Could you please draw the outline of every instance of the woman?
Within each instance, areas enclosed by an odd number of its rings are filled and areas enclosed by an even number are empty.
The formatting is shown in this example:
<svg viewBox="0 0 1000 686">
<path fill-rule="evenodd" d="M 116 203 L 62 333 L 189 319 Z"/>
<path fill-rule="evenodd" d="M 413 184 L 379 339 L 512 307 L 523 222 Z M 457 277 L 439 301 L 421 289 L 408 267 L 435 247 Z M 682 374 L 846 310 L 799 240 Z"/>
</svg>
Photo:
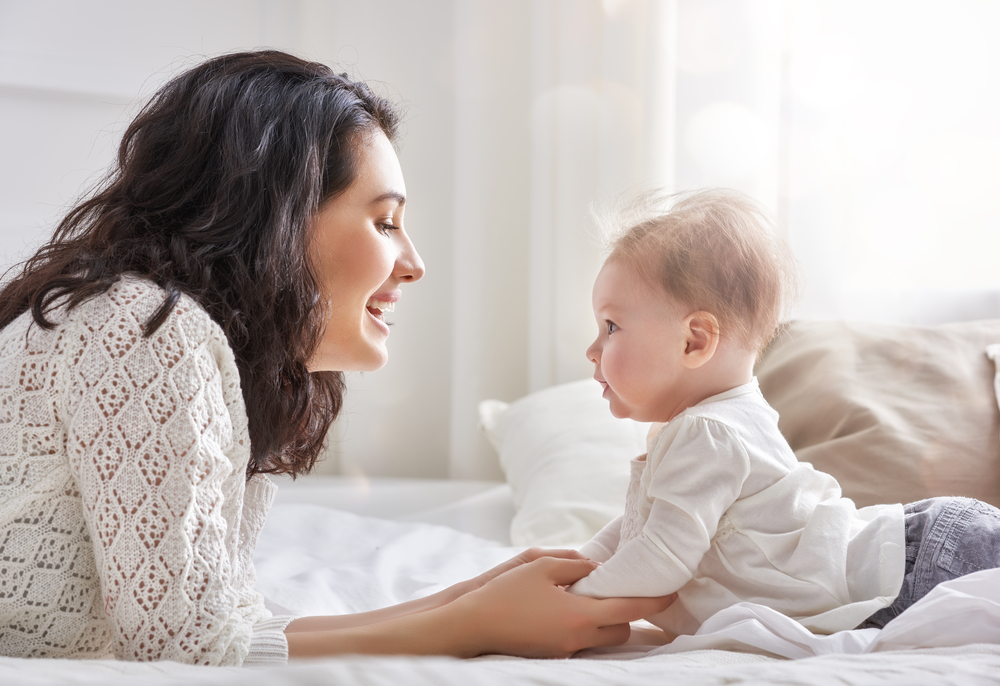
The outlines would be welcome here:
<svg viewBox="0 0 1000 686">
<path fill-rule="evenodd" d="M 100 657 L 226 665 L 281 663 L 290 657 L 354 653 L 566 655 L 582 647 L 622 643 L 629 635 L 628 621 L 662 610 L 670 599 L 592 600 L 562 590 L 595 567 L 573 552 L 528 552 L 491 571 L 426 599 L 351 617 L 273 618 L 253 588 L 252 552 L 274 491 L 266 473 L 304 474 L 313 466 L 327 429 L 342 405 L 343 371 L 379 369 L 386 361 L 388 331 L 381 314 L 400 298 L 399 286 L 422 277 L 423 264 L 402 227 L 406 188 L 391 144 L 398 118 L 391 105 L 358 83 L 290 55 L 267 50 L 212 59 L 168 82 L 125 131 L 116 166 L 101 187 L 68 214 L 51 239 L 0 292 L 0 653 L 13 656 Z"/>
</svg>

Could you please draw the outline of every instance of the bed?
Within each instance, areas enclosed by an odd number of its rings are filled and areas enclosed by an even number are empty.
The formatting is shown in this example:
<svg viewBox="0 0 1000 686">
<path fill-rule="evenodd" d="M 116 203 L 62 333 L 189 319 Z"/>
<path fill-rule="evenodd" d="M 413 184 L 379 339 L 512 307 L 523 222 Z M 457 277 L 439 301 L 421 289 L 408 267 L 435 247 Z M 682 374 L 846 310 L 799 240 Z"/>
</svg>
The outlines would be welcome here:
<svg viewBox="0 0 1000 686">
<path fill-rule="evenodd" d="M 284 481 L 256 550 L 257 584 L 273 611 L 298 615 L 363 611 L 424 595 L 488 568 L 529 545 L 568 546 L 580 544 L 621 509 L 630 456 L 643 451 L 648 426 L 610 417 L 594 381 L 584 380 L 547 389 L 512 402 L 484 401 L 479 408 L 482 427 L 497 453 L 507 482 L 329 477 Z M 1000 684 L 1000 572 L 987 570 L 942 586 L 887 627 L 815 637 L 787 618 L 753 605 L 738 606 L 713 617 L 695 637 L 683 637 L 669 646 L 587 651 L 568 660 L 528 660 L 493 655 L 475 659 L 349 657 L 293 663 L 287 667 L 252 670 L 98 661 L 0 659 L 0 684 L 338 684 L 392 686 L 403 684 L 806 684 Z M 780 427 L 800 457 L 837 476 L 847 494 L 861 504 L 951 494 L 969 495 L 1000 505 L 1000 412 L 997 399 L 1000 321 L 981 321 L 926 328 L 832 322 L 795 322 L 760 359 L 757 372 L 763 391 L 782 416 Z"/>
</svg>

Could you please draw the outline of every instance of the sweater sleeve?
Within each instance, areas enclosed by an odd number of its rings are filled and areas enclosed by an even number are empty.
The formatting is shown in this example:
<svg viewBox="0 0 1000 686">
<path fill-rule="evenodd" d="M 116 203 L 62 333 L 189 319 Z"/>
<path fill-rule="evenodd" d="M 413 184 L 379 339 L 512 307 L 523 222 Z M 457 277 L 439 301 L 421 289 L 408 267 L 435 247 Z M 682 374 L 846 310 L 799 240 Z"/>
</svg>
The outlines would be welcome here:
<svg viewBox="0 0 1000 686">
<path fill-rule="evenodd" d="M 259 535 L 272 504 L 277 490 L 277 486 L 261 473 L 246 481 L 242 512 L 240 542 L 237 552 L 237 567 L 243 572 L 235 582 L 245 596 L 241 602 L 245 607 L 263 606 L 263 597 L 253 589 L 256 578 L 252 559 Z M 288 647 L 284 629 L 295 618 L 291 616 L 272 616 L 265 610 L 266 618 L 257 621 L 253 626 L 248 653 L 242 665 L 246 667 L 268 666 L 288 663 Z"/>
<path fill-rule="evenodd" d="M 92 543 L 115 656 L 125 661 L 171 660 L 188 664 L 240 665 L 252 648 L 272 657 L 283 650 L 272 619 L 259 599 L 238 584 L 243 573 L 236 559 L 248 442 L 236 435 L 225 397 L 232 394 L 232 361 L 223 336 L 204 311 L 184 299 L 150 338 L 143 337 L 140 324 L 163 295 L 158 293 L 127 297 L 119 291 L 80 305 L 75 321 L 74 348 L 64 387 L 67 448 Z"/>
<path fill-rule="evenodd" d="M 621 544 L 615 553 L 596 570 L 569 588 L 575 594 L 596 597 L 653 597 L 675 592 L 691 579 L 717 531 L 725 512 L 736 499 L 749 472 L 749 460 L 742 445 L 724 424 L 698 417 L 683 416 L 672 426 L 668 425 L 657 439 L 655 448 L 649 455 L 649 478 L 646 496 L 652 500 L 648 517 L 639 534 Z"/>
<path fill-rule="evenodd" d="M 286 664 L 288 660 L 288 645 L 285 630 L 287 626 L 295 618 L 291 616 L 274 616 L 256 623 L 253 627 L 248 653 L 242 664 L 246 667 L 264 667 L 268 666 Z"/>
</svg>

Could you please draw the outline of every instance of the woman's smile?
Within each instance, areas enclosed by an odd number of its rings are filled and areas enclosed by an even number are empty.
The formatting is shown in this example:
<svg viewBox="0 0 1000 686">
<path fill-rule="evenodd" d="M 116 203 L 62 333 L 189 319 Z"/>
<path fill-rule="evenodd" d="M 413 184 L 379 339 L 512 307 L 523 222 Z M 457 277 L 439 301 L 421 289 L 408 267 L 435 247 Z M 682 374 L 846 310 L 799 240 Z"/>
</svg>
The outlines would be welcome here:
<svg viewBox="0 0 1000 686">
<path fill-rule="evenodd" d="M 384 318 L 385 313 L 394 311 L 396 303 L 400 297 L 399 291 L 391 293 L 385 293 L 370 297 L 366 305 L 366 309 L 369 314 L 374 319 L 377 326 L 388 336 L 390 332 L 388 327 L 389 325 Z"/>
</svg>

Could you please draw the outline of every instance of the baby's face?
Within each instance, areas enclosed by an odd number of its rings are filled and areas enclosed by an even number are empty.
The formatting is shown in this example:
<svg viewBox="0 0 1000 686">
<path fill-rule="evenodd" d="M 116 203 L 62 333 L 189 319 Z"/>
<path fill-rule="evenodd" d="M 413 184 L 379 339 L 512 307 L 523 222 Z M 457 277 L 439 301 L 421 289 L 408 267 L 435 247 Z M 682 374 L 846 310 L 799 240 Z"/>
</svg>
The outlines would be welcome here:
<svg viewBox="0 0 1000 686">
<path fill-rule="evenodd" d="M 677 409 L 684 397 L 681 378 L 686 369 L 682 362 L 687 340 L 683 322 L 688 313 L 659 287 L 646 282 L 625 265 L 612 261 L 605 264 L 598 276 L 593 289 L 593 307 L 599 330 L 597 338 L 587 351 L 587 357 L 596 365 L 594 378 L 604 386 L 603 397 L 609 401 L 612 414 L 620 418 L 627 417 L 639 421 L 667 421 L 685 408 Z"/>
</svg>

